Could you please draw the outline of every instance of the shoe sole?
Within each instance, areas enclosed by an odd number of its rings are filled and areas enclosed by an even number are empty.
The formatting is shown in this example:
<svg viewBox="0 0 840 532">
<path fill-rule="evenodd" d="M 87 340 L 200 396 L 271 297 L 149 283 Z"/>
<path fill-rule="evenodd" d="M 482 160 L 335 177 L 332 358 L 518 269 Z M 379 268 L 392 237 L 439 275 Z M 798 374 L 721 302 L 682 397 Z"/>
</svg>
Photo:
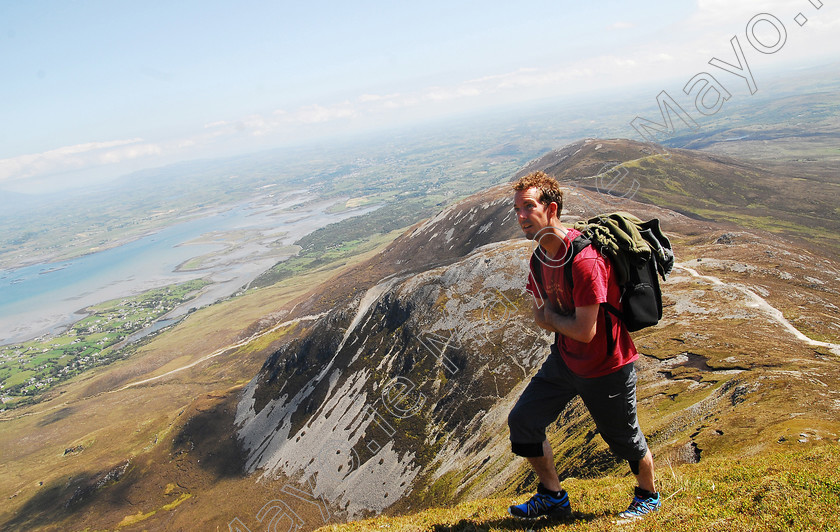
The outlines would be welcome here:
<svg viewBox="0 0 840 532">
<path fill-rule="evenodd" d="M 613 520 L 613 524 L 617 524 L 620 525 L 634 522 L 645 519 L 648 516 L 659 511 L 658 507 L 657 509 L 646 513 L 641 515 L 623 516 L 619 515 L 617 520 Z"/>
<path fill-rule="evenodd" d="M 514 515 L 509 506 L 508 511 L 509 515 L 518 519 L 532 521 L 546 517 L 550 519 L 554 519 L 563 520 L 568 519 L 572 517 L 572 512 L 570 508 L 551 513 L 543 514 L 531 517 L 526 516 Z"/>
</svg>

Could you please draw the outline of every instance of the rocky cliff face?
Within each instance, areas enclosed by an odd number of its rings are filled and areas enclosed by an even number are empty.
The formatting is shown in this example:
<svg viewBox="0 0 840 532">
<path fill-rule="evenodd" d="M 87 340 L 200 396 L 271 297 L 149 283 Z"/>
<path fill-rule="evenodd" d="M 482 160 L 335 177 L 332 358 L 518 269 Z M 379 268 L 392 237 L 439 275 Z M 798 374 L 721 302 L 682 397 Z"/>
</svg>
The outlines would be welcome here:
<svg viewBox="0 0 840 532">
<path fill-rule="evenodd" d="M 520 381 L 535 369 L 544 354 L 546 337 L 530 326 L 523 310 L 527 301 L 523 287 L 530 251 L 530 243 L 507 240 L 481 245 L 483 238 L 509 234 L 510 217 L 499 217 L 497 206 L 508 199 L 500 191 L 475 204 L 468 202 L 410 230 L 394 249 L 398 250 L 418 239 L 440 254 L 418 249 L 405 264 L 446 256 L 448 250 L 474 246 L 478 248 L 460 261 L 419 272 L 405 271 L 390 275 L 354 299 L 350 304 L 331 312 L 283 350 L 276 352 L 246 389 L 237 416 L 240 438 L 249 452 L 249 470 L 315 478 L 315 495 L 323 495 L 351 515 L 382 510 L 401 500 L 419 484 L 430 486 L 448 472 L 460 471 L 466 456 L 487 452 L 487 439 L 502 440 L 507 405 Z M 463 228 L 474 228 L 470 235 Z"/>
<path fill-rule="evenodd" d="M 316 321 L 300 322 L 293 340 L 272 355 L 244 391 L 236 415 L 238 437 L 247 454 L 247 471 L 269 477 L 280 475 L 309 481 L 315 495 L 350 516 L 479 496 L 526 487 L 532 480 L 522 462 L 509 453 L 506 418 L 511 406 L 546 355 L 550 337 L 532 324 L 530 295 L 523 291 L 532 243 L 518 238 L 508 187 L 497 187 L 467 200 L 410 229 L 386 251 L 306 304 L 311 308 L 340 292 L 342 302 Z M 658 459 L 695 462 L 706 452 L 741 452 L 745 448 L 758 449 L 807 430 L 811 438 L 836 438 L 840 432 L 836 342 L 840 313 L 837 287 L 840 271 L 836 262 L 822 258 L 820 273 L 809 271 L 809 253 L 776 239 L 687 218 L 674 212 L 632 202 L 616 205 L 616 198 L 575 187 L 567 198 L 567 222 L 590 215 L 592 211 L 630 210 L 643 218 L 658 217 L 673 237 L 680 264 L 664 287 L 666 311 L 662 324 L 635 335 L 640 352 L 640 418 Z M 563 475 L 589 474 L 618 467 L 579 403 L 573 403 L 550 430 Z M 819 404 L 828 412 L 822 422 L 807 414 L 807 404 Z M 791 332 L 799 327 L 812 335 L 804 339 Z"/>
</svg>

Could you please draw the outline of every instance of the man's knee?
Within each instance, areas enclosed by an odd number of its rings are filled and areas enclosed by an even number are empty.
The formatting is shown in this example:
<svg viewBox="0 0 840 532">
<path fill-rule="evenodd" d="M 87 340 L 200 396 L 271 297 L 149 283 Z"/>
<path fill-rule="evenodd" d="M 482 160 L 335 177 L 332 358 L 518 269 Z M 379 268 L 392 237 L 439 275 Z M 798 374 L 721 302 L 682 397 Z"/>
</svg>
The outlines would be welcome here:
<svg viewBox="0 0 840 532">
<path fill-rule="evenodd" d="M 508 416 L 508 424 L 510 432 L 511 445 L 511 449 L 514 454 L 524 457 L 536 457 L 543 456 L 543 451 L 542 442 L 546 437 L 540 430 L 536 430 L 526 408 L 522 408 L 517 405 L 511 411 Z"/>
<path fill-rule="evenodd" d="M 511 431 L 511 433 L 515 433 L 517 429 L 526 427 L 526 424 L 522 422 L 527 419 L 526 413 L 524 408 L 522 408 L 517 402 L 511 410 L 508 415 L 508 426 Z"/>
<path fill-rule="evenodd" d="M 517 408 L 516 406 L 509 412 L 507 420 L 510 435 L 512 439 L 516 438 L 521 432 L 522 423 L 521 422 L 521 418 L 517 412 Z"/>
</svg>

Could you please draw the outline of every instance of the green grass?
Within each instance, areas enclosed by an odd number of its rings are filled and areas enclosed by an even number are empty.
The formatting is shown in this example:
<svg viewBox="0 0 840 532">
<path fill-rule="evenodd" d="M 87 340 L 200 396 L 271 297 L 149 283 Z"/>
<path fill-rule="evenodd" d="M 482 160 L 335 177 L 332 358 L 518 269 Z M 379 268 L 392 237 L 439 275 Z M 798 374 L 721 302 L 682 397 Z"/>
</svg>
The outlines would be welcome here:
<svg viewBox="0 0 840 532">
<path fill-rule="evenodd" d="M 7 387 L 15 386 L 21 384 L 25 382 L 35 375 L 36 372 L 31 370 L 23 370 L 12 374 L 4 380 Z"/>
<path fill-rule="evenodd" d="M 341 223 L 328 225 L 296 242 L 303 248 L 298 255 L 284 260 L 262 274 L 250 284 L 252 289 L 270 286 L 284 280 L 326 267 L 334 268 L 337 263 L 345 262 L 351 258 L 373 250 L 385 242 L 390 242 L 415 220 L 416 214 L 413 210 L 407 209 L 406 215 L 386 220 L 382 212 L 377 211 L 361 217 L 353 223 Z"/>
<path fill-rule="evenodd" d="M 367 520 L 325 527 L 319 530 L 338 532 L 353 532 L 373 530 L 406 531 L 497 531 L 518 530 L 579 531 L 623 530 L 632 531 L 666 530 L 673 531 L 840 530 L 840 481 L 836 472 L 840 469 L 840 444 L 827 442 L 804 449 L 781 446 L 778 452 L 735 459 L 719 457 L 677 467 L 658 463 L 658 485 L 663 501 L 662 510 L 640 521 L 618 525 L 616 515 L 628 505 L 634 484 L 632 478 L 611 476 L 592 479 L 566 479 L 563 485 L 570 495 L 574 512 L 572 519 L 563 523 L 544 520 L 526 522 L 510 517 L 506 510 L 509 505 L 526 500 L 530 493 L 467 502 L 448 508 L 433 508 L 415 514 L 396 517 L 379 517 Z"/>
<path fill-rule="evenodd" d="M 58 336 L 48 336 L 18 344 L 13 344 L 0 347 L 0 390 L 5 408 L 12 408 L 21 403 L 13 398 L 27 396 L 34 397 L 77 374 L 118 359 L 122 355 L 114 347 L 126 337 L 150 324 L 156 319 L 194 296 L 207 282 L 202 279 L 151 290 L 134 297 L 113 300 L 88 308 L 93 314 L 75 323 L 70 329 Z"/>
</svg>

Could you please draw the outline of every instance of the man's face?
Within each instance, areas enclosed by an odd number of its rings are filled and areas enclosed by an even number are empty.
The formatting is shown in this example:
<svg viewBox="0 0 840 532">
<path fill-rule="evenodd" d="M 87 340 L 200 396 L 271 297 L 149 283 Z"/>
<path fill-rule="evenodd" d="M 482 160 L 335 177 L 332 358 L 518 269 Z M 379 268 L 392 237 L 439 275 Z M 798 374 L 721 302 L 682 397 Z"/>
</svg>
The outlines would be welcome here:
<svg viewBox="0 0 840 532">
<path fill-rule="evenodd" d="M 531 241 L 543 229 L 549 226 L 552 215 L 552 210 L 556 210 L 556 204 L 543 205 L 539 200 L 540 194 L 540 189 L 534 187 L 524 190 L 516 191 L 514 199 L 514 210 L 517 215 L 517 220 L 526 237 Z M 551 205 L 555 205 L 554 209 Z"/>
</svg>

